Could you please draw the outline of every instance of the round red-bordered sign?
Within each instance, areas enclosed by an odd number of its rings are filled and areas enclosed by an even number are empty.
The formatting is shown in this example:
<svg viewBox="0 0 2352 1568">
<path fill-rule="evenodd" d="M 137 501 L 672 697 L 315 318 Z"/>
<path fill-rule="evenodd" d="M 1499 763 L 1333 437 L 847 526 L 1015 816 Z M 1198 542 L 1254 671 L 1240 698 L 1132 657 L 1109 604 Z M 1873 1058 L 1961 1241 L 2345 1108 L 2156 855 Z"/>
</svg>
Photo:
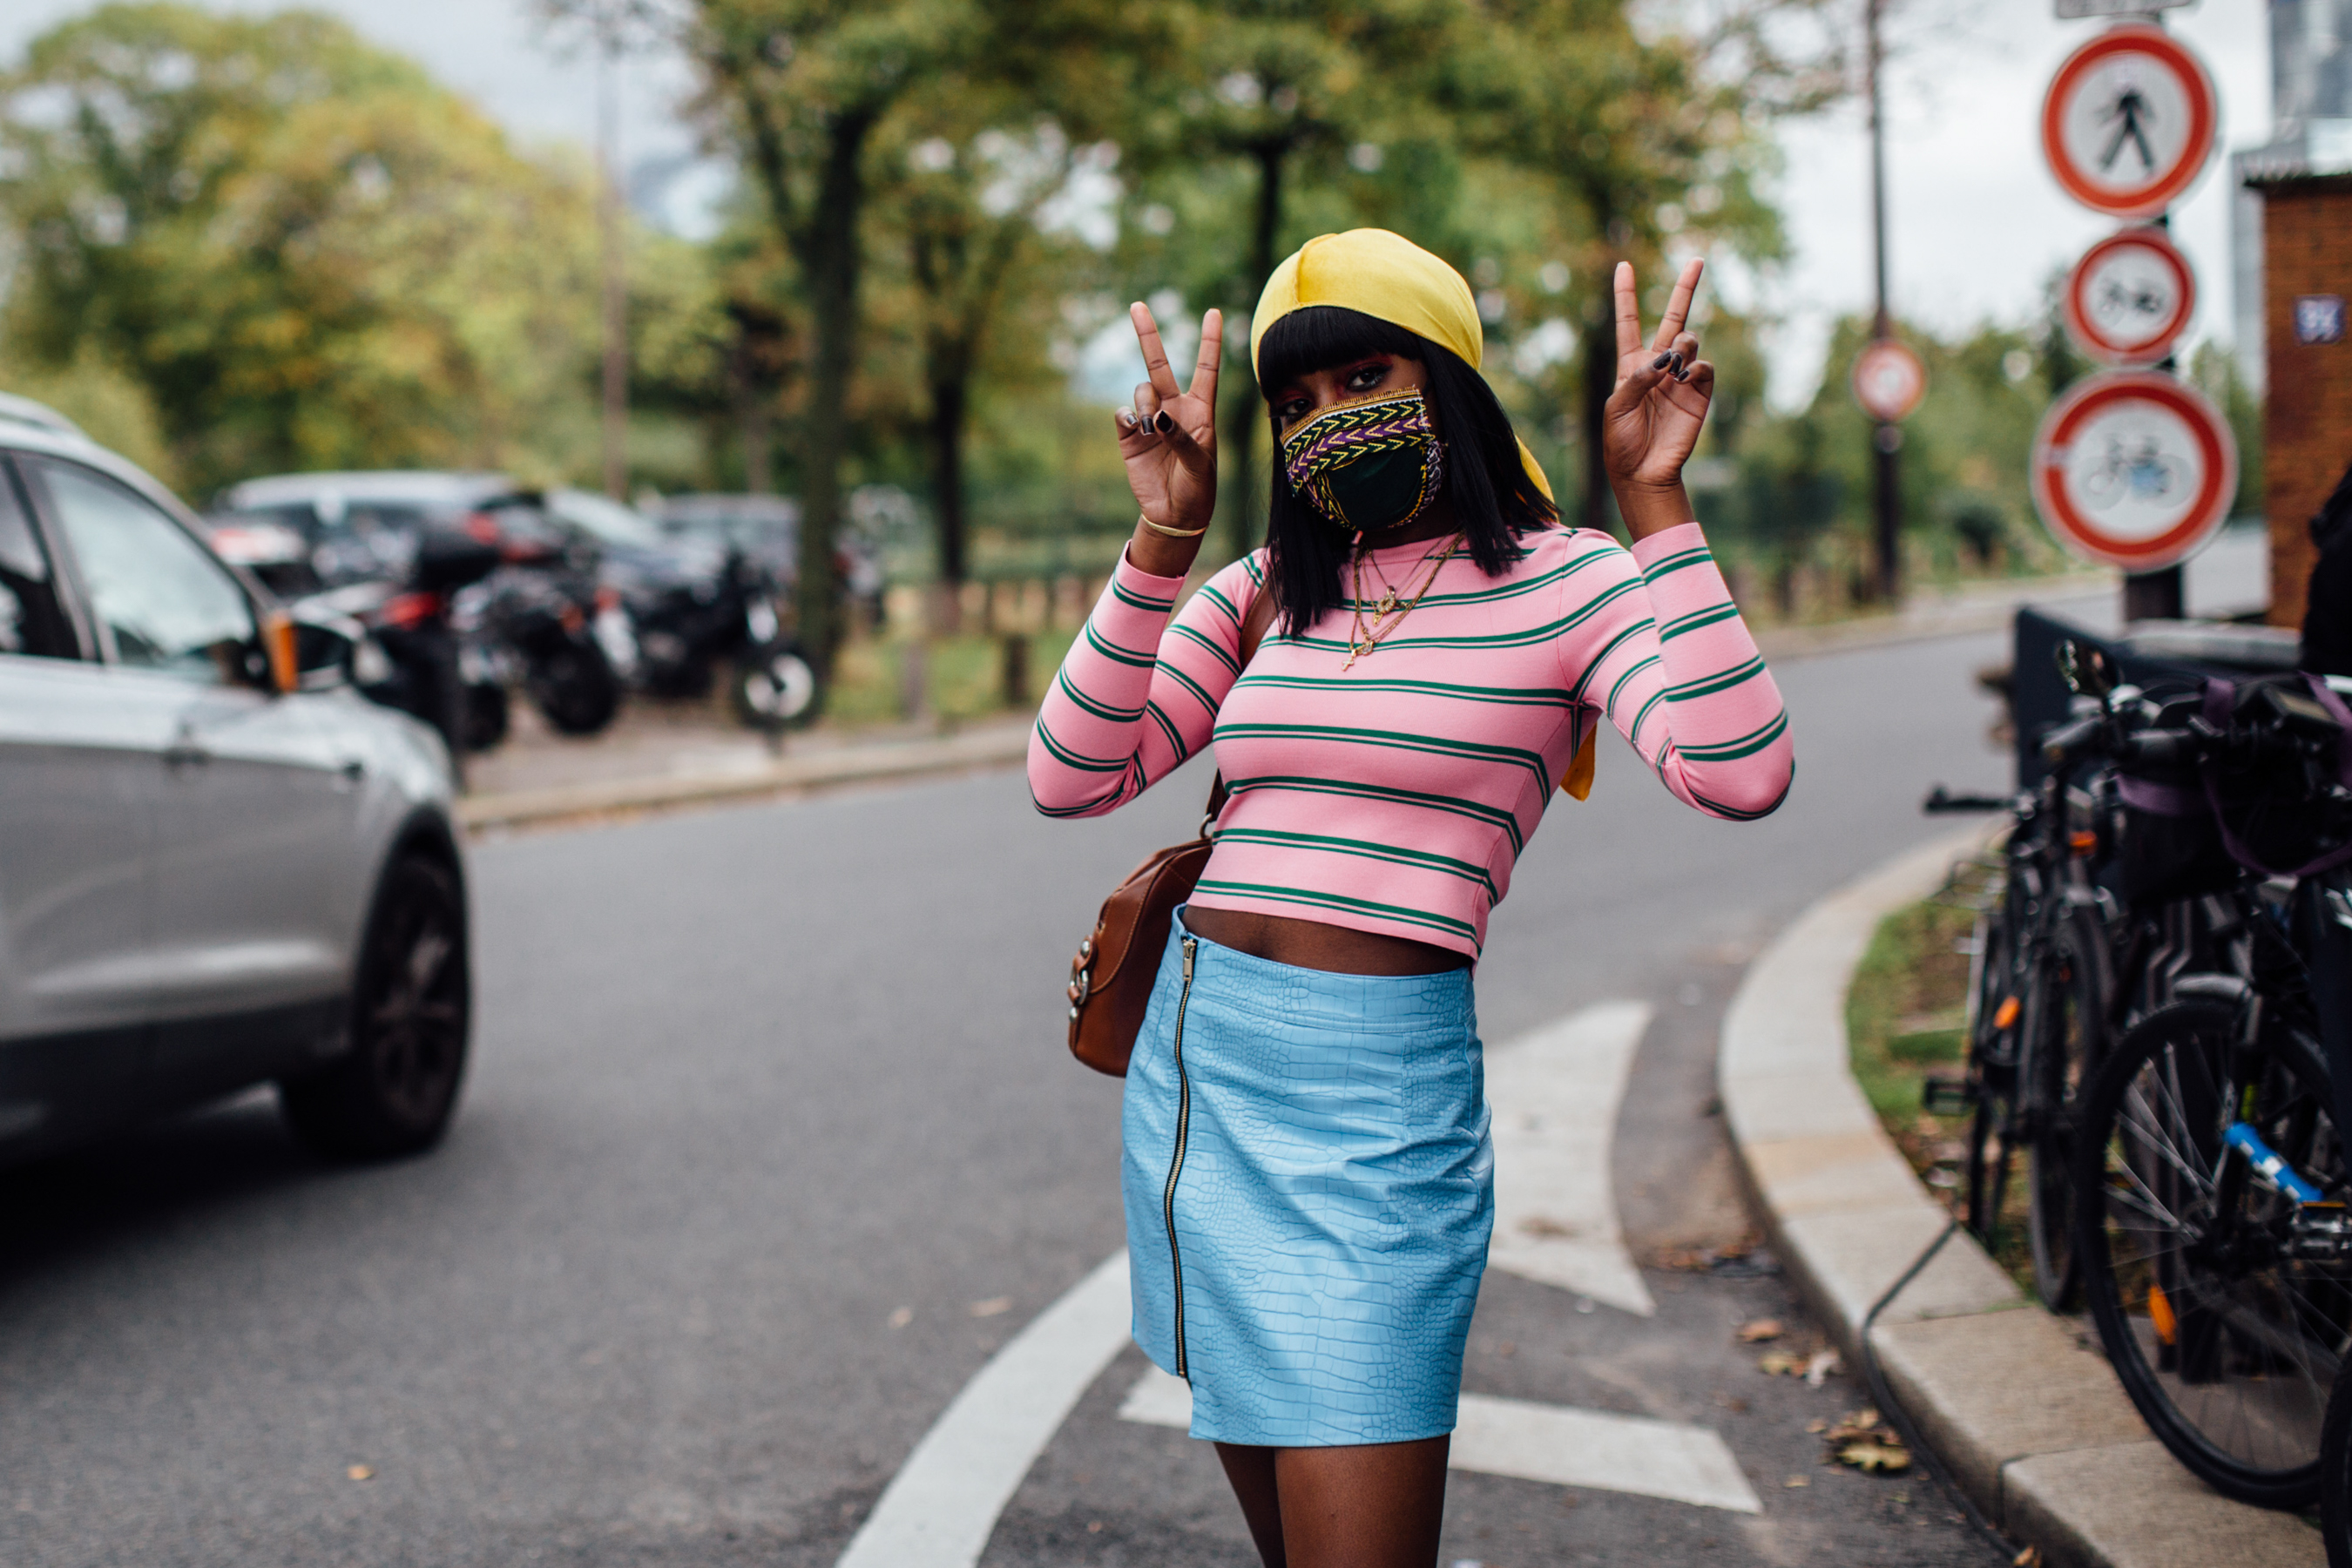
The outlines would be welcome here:
<svg viewBox="0 0 2352 1568">
<path fill-rule="evenodd" d="M 2193 185 L 2212 156 L 2218 132 L 2218 98 L 2211 79 L 2196 54 L 2159 28 L 2142 23 L 2113 27 L 2078 47 L 2058 68 L 2045 97 L 2042 118 L 2042 150 L 2057 181 L 2069 195 L 2090 208 L 2119 217 L 2150 217 L 2160 213 Z"/>
<path fill-rule="evenodd" d="M 2234 440 L 2219 409 L 2197 389 L 2167 374 L 2114 371 L 2078 381 L 2048 410 L 2036 435 L 2031 469 L 2032 494 L 2038 514 L 2061 543 L 2084 559 L 2134 572 L 2154 572 L 2190 555 L 2225 520 L 2237 488 L 2238 462 Z"/>
<path fill-rule="evenodd" d="M 1856 356 L 1852 370 L 1852 386 L 1857 401 L 1873 418 L 1890 423 L 1906 419 L 1923 401 L 1927 386 L 1926 368 L 1916 353 L 1897 340 L 1881 337 L 1869 342 Z"/>
<path fill-rule="evenodd" d="M 2186 328 L 2196 301 L 2196 281 L 2189 261 L 2161 229 L 2151 226 L 2126 230 L 2098 242 L 2084 254 L 2069 276 L 2063 312 L 2070 335 L 2091 357 L 2113 365 L 2147 365 L 2162 360 Z"/>
</svg>

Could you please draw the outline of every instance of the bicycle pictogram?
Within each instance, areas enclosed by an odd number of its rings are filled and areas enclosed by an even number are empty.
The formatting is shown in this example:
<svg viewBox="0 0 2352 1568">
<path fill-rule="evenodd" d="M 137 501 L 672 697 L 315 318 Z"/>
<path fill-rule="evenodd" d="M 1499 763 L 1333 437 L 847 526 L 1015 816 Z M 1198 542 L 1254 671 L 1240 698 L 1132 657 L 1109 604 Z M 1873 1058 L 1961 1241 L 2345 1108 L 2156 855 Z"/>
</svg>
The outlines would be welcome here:
<svg viewBox="0 0 2352 1568">
<path fill-rule="evenodd" d="M 2143 437 L 2127 447 L 2122 437 L 2108 437 L 2105 455 L 2101 466 L 2084 477 L 2081 484 L 2085 500 L 2105 510 L 2127 498 L 2136 500 L 2160 501 L 2171 495 L 2184 473 L 2181 462 L 2163 451 L 2156 437 Z"/>
</svg>

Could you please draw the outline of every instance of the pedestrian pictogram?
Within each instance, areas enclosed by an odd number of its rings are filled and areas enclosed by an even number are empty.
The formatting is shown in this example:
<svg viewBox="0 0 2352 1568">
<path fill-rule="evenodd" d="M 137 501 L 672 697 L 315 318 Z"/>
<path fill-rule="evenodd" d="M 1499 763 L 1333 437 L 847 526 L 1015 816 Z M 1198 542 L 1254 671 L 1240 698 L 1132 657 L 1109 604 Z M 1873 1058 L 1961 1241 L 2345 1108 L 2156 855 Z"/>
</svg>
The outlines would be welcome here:
<svg viewBox="0 0 2352 1568">
<path fill-rule="evenodd" d="M 2056 179 L 2071 197 L 2095 210 L 2121 217 L 2156 216 L 2193 185 L 2212 155 L 2218 127 L 2218 95 L 2199 57 L 2158 27 L 2129 23 L 2109 29 L 2078 47 L 2060 67 L 2045 97 L 2042 122 L 2043 151 Z"/>
<path fill-rule="evenodd" d="M 2192 553 L 2226 518 L 2238 484 L 2235 442 L 2219 410 L 2200 392 L 2169 374 L 2119 371 L 2088 378 L 2069 389 L 2048 411 L 2037 434 L 2032 466 L 2032 490 L 2038 513 L 2059 542 L 2082 558 L 2138 574 L 2176 564 Z"/>
<path fill-rule="evenodd" d="M 1925 395 L 1927 377 L 1924 364 L 1911 349 L 1893 338 L 1879 338 L 1867 344 L 1855 358 L 1852 373 L 1852 385 L 1858 403 L 1874 419 L 1889 424 L 1902 421 L 1916 409 Z"/>
<path fill-rule="evenodd" d="M 2107 364 L 2134 366 L 2152 364 L 2165 358 L 2186 327 L 2196 303 L 2195 277 L 2186 258 L 2160 229 L 2142 226 L 2114 235 L 2092 247 L 2074 268 L 2065 291 L 2063 314 L 2070 334 L 2087 354 Z"/>
</svg>

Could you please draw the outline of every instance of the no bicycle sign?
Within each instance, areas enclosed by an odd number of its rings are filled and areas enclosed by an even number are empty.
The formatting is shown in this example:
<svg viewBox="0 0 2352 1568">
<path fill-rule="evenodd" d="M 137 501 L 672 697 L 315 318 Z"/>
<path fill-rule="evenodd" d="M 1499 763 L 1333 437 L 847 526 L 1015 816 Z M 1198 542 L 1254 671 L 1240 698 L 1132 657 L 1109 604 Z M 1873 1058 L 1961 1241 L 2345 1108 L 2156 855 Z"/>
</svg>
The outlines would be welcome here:
<svg viewBox="0 0 2352 1568">
<path fill-rule="evenodd" d="M 2098 242 L 2078 261 L 2068 280 L 2063 311 L 2071 336 L 2094 358 L 2113 365 L 2147 365 L 2164 359 L 2188 324 L 2196 302 L 2194 275 L 2186 258 L 2160 228 L 2149 226 L 2127 229 Z"/>
<path fill-rule="evenodd" d="M 2217 408 L 2196 389 L 2168 374 L 2121 371 L 2091 377 L 2074 384 L 2050 408 L 2037 434 L 2031 471 L 2033 503 L 2045 524 L 2062 543 L 2084 559 L 2137 573 L 2153 572 L 2179 563 L 2195 551 L 2225 519 L 2238 483 L 2235 440 Z"/>
<path fill-rule="evenodd" d="M 2212 82 L 2197 55 L 2158 27 L 2141 23 L 2114 26 L 2079 47 L 2060 67 L 2045 97 L 2042 119 L 2042 147 L 2053 174 L 2071 197 L 2095 210 L 2120 217 L 2151 217 L 2162 212 L 2193 185 L 2212 155 L 2218 127 L 2218 100 Z"/>
</svg>

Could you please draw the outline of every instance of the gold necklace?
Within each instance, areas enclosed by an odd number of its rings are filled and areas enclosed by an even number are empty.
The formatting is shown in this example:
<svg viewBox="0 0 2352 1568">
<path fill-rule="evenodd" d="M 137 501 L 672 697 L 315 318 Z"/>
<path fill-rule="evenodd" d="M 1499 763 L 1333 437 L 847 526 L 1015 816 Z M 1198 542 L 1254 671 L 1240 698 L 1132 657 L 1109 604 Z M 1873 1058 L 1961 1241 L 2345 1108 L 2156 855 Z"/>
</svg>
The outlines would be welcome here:
<svg viewBox="0 0 2352 1568">
<path fill-rule="evenodd" d="M 1448 538 L 1443 550 L 1415 564 L 1416 573 L 1423 563 L 1430 569 L 1410 601 L 1398 605 L 1401 590 L 1391 584 L 1375 606 L 1370 626 L 1365 623 L 1362 586 L 1363 553 L 1359 553 L 1354 562 L 1354 614 L 1349 641 L 1350 656 L 1342 668 L 1343 674 L 1360 658 L 1368 655 L 1419 605 L 1462 540 L 1459 531 Z M 1375 561 L 1375 572 L 1386 578 Z M 1409 584 L 1414 573 L 1408 572 L 1405 578 Z"/>
</svg>

